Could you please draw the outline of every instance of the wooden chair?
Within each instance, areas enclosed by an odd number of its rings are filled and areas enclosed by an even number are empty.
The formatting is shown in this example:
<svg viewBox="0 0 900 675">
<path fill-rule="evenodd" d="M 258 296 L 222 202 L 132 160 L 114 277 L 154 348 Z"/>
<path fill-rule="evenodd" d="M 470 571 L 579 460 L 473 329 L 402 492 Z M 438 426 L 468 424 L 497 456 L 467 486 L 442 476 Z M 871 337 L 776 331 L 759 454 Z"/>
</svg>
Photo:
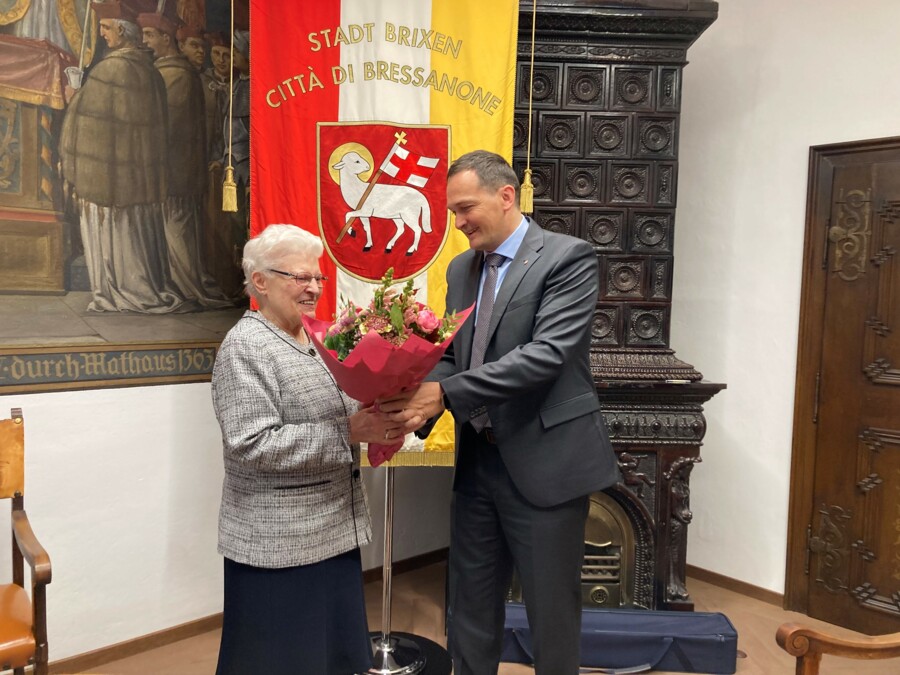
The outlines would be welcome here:
<svg viewBox="0 0 900 675">
<path fill-rule="evenodd" d="M 832 636 L 795 623 L 784 623 L 778 629 L 776 635 L 777 644 L 790 654 L 796 656 L 796 675 L 818 675 L 822 654 L 828 654 L 842 657 L 867 660 L 900 657 L 900 632 L 881 636 L 855 638 L 851 640 Z M 885 672 L 900 672 L 900 664 L 895 670 Z"/>
<path fill-rule="evenodd" d="M 46 586 L 51 582 L 51 565 L 49 557 L 34 535 L 24 508 L 24 422 L 21 409 L 11 410 L 11 419 L 0 420 L 0 499 L 12 498 L 11 522 L 12 526 L 12 584 L 0 584 L 0 670 L 13 669 L 15 675 L 24 675 L 26 665 L 33 665 L 34 675 L 46 675 L 48 671 L 48 652 L 46 618 Z M 31 595 L 24 589 L 24 560 L 31 569 Z"/>
</svg>

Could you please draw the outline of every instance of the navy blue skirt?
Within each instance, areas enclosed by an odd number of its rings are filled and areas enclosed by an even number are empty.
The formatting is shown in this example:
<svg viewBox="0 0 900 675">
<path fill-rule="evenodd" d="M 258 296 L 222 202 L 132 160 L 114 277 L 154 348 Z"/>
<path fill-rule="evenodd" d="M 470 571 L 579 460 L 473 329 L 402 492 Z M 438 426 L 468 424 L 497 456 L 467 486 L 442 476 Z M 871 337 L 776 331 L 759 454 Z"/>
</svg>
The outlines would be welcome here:
<svg viewBox="0 0 900 675">
<path fill-rule="evenodd" d="M 364 598 L 360 551 L 356 549 L 318 563 L 280 569 L 259 568 L 225 559 L 223 629 L 216 675 L 347 675 L 366 672 L 372 665 Z"/>
</svg>

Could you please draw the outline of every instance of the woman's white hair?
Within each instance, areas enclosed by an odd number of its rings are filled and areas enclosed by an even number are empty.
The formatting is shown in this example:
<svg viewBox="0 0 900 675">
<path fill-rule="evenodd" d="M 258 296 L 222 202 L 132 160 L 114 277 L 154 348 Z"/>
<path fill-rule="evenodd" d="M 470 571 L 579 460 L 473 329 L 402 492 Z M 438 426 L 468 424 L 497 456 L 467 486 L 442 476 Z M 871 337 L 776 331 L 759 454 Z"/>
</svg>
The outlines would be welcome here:
<svg viewBox="0 0 900 675">
<path fill-rule="evenodd" d="M 320 238 L 294 225 L 288 224 L 273 224 L 268 226 L 258 235 L 247 242 L 243 251 L 242 266 L 245 278 L 244 282 L 247 293 L 253 297 L 258 297 L 251 276 L 256 272 L 266 273 L 270 269 L 277 265 L 277 261 L 288 255 L 298 255 L 318 259 L 324 253 L 324 246 Z"/>
</svg>

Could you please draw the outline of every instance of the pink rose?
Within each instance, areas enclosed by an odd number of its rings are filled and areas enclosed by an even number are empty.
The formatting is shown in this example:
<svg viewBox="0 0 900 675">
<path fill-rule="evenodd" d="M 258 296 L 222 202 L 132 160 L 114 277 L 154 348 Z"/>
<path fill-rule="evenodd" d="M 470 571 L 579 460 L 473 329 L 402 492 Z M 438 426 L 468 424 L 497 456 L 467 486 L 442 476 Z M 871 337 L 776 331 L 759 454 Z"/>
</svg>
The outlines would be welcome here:
<svg viewBox="0 0 900 675">
<path fill-rule="evenodd" d="M 440 321 L 430 309 L 423 309 L 418 312 L 416 316 L 416 322 L 419 327 L 424 333 L 429 334 L 435 331 L 440 325 Z"/>
</svg>

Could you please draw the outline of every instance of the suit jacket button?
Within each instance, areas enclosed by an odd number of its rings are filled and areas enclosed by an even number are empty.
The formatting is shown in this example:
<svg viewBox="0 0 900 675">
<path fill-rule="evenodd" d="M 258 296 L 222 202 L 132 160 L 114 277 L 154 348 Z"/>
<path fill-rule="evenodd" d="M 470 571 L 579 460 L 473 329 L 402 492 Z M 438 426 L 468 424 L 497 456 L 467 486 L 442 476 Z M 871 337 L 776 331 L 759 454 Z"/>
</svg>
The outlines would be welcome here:
<svg viewBox="0 0 900 675">
<path fill-rule="evenodd" d="M 354 479 L 359 479 L 360 474 L 360 470 L 359 469 L 355 469 L 352 474 Z"/>
</svg>

